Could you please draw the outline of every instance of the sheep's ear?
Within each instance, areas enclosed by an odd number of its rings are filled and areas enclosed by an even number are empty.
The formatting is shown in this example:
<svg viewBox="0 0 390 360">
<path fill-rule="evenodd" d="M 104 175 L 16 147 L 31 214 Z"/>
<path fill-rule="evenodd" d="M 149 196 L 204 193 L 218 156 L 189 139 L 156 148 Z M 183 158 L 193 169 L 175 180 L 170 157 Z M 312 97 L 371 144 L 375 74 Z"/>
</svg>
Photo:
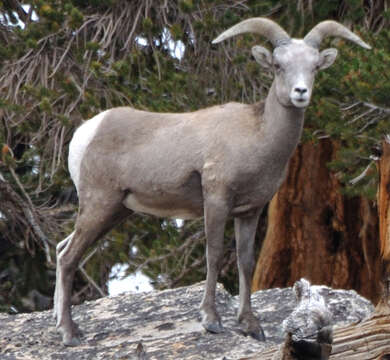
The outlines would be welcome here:
<svg viewBox="0 0 390 360">
<path fill-rule="evenodd" d="M 253 47 L 252 48 L 252 54 L 257 62 L 262 66 L 267 69 L 272 68 L 272 56 L 270 52 L 265 48 L 261 46 L 257 45 Z"/>
<path fill-rule="evenodd" d="M 334 48 L 330 48 L 323 50 L 320 54 L 320 58 L 319 69 L 325 69 L 331 66 L 334 62 L 337 56 L 338 52 L 338 50 Z"/>
</svg>

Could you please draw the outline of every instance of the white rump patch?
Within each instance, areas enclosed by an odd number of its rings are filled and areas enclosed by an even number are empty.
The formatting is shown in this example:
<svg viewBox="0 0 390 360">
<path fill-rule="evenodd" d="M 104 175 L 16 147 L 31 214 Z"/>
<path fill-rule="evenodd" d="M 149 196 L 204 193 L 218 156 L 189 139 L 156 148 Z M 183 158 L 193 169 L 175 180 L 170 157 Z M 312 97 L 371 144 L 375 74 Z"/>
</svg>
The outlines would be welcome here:
<svg viewBox="0 0 390 360">
<path fill-rule="evenodd" d="M 94 137 L 101 122 L 109 110 L 107 110 L 101 113 L 100 113 L 84 123 L 76 130 L 70 143 L 69 149 L 68 164 L 69 172 L 78 192 L 78 188 L 80 177 L 80 170 L 83 157 L 88 146 Z"/>
</svg>

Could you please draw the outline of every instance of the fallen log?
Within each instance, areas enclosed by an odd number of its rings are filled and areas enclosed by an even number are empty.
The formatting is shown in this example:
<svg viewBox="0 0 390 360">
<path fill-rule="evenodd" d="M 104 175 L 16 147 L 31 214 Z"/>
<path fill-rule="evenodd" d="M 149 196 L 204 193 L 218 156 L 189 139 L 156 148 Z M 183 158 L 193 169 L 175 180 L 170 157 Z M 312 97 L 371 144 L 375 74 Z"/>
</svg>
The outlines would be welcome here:
<svg viewBox="0 0 390 360">
<path fill-rule="evenodd" d="M 363 322 L 334 329 L 334 339 L 332 347 L 332 351 L 329 360 L 385 360 L 390 359 L 390 313 L 386 314 L 376 314 L 371 318 Z M 288 354 L 292 357 L 280 357 L 281 350 L 280 346 L 268 349 L 260 354 L 251 357 L 239 359 L 242 360 L 263 360 L 312 359 L 308 357 L 293 357 L 294 354 Z M 289 343 L 282 344 L 282 348 L 286 348 Z"/>
<path fill-rule="evenodd" d="M 344 359 L 349 360 L 390 359 L 390 314 L 385 315 L 375 315 L 370 319 L 360 324 L 352 325 L 335 330 L 335 339 L 332 354 L 330 358 L 332 360 Z"/>
</svg>

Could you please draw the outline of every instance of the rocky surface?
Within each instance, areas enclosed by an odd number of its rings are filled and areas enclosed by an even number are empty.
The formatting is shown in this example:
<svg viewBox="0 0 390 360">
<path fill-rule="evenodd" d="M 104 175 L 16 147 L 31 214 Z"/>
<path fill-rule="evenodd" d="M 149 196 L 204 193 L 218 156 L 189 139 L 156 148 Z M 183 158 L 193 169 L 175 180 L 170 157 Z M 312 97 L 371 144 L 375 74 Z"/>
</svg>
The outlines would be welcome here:
<svg viewBox="0 0 390 360">
<path fill-rule="evenodd" d="M 62 345 L 60 335 L 56 333 L 51 311 L 14 315 L 0 314 L 0 360 L 39 359 L 151 359 L 241 359 L 260 352 L 267 347 L 281 343 L 284 337 L 282 323 L 294 309 L 296 301 L 291 288 L 260 291 L 252 295 L 253 306 L 261 320 L 268 342 L 261 343 L 242 334 L 234 317 L 238 306 L 238 299 L 225 291 L 222 286 L 218 286 L 217 304 L 225 329 L 223 334 L 211 334 L 204 331 L 200 323 L 198 308 L 202 297 L 203 282 L 192 286 L 169 290 L 138 294 L 124 294 L 114 297 L 106 297 L 93 302 L 88 302 L 73 308 L 73 317 L 84 333 L 81 346 L 74 348 L 67 348 Z M 317 287 L 317 291 L 324 297 L 336 325 L 359 321 L 371 314 L 374 310 L 372 304 L 353 291 L 335 290 L 325 287 Z"/>
</svg>

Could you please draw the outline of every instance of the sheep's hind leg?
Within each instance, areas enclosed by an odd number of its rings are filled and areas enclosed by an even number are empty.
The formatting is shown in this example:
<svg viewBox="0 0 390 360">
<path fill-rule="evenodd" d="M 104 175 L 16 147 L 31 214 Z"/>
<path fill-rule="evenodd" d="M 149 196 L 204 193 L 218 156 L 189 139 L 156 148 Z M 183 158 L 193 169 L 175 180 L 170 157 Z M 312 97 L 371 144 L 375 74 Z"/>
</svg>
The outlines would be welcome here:
<svg viewBox="0 0 390 360">
<path fill-rule="evenodd" d="M 77 326 L 72 319 L 71 314 L 71 298 L 74 275 L 80 260 L 87 249 L 117 223 L 128 215 L 131 212 L 121 204 L 122 199 L 119 195 L 115 197 L 111 194 L 110 202 L 103 194 L 98 195 L 95 190 L 94 197 L 94 201 L 88 203 L 83 206 L 80 205 L 80 209 L 76 224 L 76 228 L 73 236 L 62 246 L 60 246 L 57 262 L 58 269 L 56 283 L 56 299 L 57 329 L 62 335 L 64 345 L 69 346 L 76 346 L 80 344 L 79 337 L 80 333 Z"/>
<path fill-rule="evenodd" d="M 237 259 L 239 274 L 239 289 L 240 305 L 238 313 L 238 320 L 244 333 L 260 341 L 265 341 L 264 333 L 260 325 L 259 321 L 253 313 L 251 306 L 251 282 L 255 263 L 254 254 L 254 240 L 261 209 L 258 209 L 255 213 L 245 217 L 239 218 L 235 218 L 235 234 L 237 250 Z"/>
<path fill-rule="evenodd" d="M 81 335 L 77 326 L 73 321 L 71 317 L 71 300 L 73 280 L 77 265 L 82 254 L 78 255 L 77 248 L 77 244 L 79 244 L 83 241 L 79 239 L 79 231 L 75 231 L 73 236 L 64 240 L 58 247 L 56 277 L 56 284 L 54 304 L 55 308 L 54 313 L 57 321 L 56 324 L 57 331 L 61 333 L 64 345 L 69 346 L 76 346 L 80 344 L 79 336 Z"/>
<path fill-rule="evenodd" d="M 71 234 L 59 243 L 57 244 L 56 249 L 56 257 L 57 261 L 56 272 L 56 279 L 60 279 L 60 265 L 59 267 L 58 262 L 59 256 L 60 254 L 69 242 L 73 238 L 74 234 L 74 230 Z M 60 290 L 58 285 L 56 281 L 53 305 L 53 316 L 56 321 L 57 317 L 58 305 L 59 292 Z"/>
</svg>

